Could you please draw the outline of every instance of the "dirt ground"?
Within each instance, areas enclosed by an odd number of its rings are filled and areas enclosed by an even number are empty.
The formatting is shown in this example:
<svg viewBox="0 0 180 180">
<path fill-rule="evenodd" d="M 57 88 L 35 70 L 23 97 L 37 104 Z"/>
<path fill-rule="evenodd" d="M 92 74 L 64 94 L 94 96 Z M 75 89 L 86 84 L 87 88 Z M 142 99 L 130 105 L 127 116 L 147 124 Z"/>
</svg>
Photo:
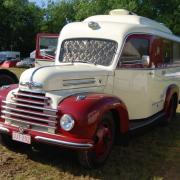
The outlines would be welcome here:
<svg viewBox="0 0 180 180">
<path fill-rule="evenodd" d="M 72 180 L 78 179 L 82 180 L 91 179 L 113 179 L 134 180 L 149 179 L 160 180 L 164 179 L 171 180 L 180 180 L 180 106 L 179 106 L 177 115 L 173 122 L 168 126 L 160 126 L 158 125 L 141 134 L 131 138 L 129 145 L 126 147 L 119 145 L 115 146 L 110 157 L 107 162 L 103 167 L 93 170 L 86 170 L 79 165 L 76 158 L 75 153 L 63 150 L 53 147 L 46 146 L 40 151 L 33 150 L 31 147 L 23 144 L 18 145 L 16 144 L 6 145 L 1 142 L 0 147 L 0 180 L 11 179 L 23 180 L 25 179 L 34 180 L 38 179 L 49 180 L 65 179 Z"/>
</svg>

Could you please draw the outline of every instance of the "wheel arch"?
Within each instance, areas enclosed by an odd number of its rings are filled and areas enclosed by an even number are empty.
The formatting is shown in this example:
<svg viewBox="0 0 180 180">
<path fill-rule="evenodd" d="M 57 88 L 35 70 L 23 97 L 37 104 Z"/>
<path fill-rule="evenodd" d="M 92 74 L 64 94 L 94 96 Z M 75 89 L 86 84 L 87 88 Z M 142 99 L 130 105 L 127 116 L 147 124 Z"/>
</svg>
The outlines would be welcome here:
<svg viewBox="0 0 180 180">
<path fill-rule="evenodd" d="M 94 134 L 96 129 L 104 114 L 108 112 L 109 111 L 112 113 L 114 121 L 115 121 L 116 129 L 118 133 L 123 134 L 127 133 L 129 129 L 129 121 L 128 112 L 126 107 L 124 103 L 119 98 L 109 95 L 97 93 L 87 93 L 85 99 L 78 101 L 77 100 L 77 96 L 79 95 L 73 95 L 64 99 L 63 101 L 59 103 L 58 108 L 59 106 L 59 111 L 63 114 L 68 114 L 72 115 L 75 119 L 78 119 L 78 123 L 79 127 L 84 127 L 84 128 L 86 132 L 86 138 L 93 137 L 93 133 Z M 80 130 L 75 128 L 73 133 L 77 133 L 82 135 Z M 89 128 L 85 129 L 87 125 Z"/>
<path fill-rule="evenodd" d="M 168 107 L 170 102 L 173 96 L 174 97 L 176 98 L 176 109 L 178 105 L 179 92 L 179 88 L 176 84 L 172 84 L 170 85 L 169 85 L 166 91 L 166 94 L 164 106 L 164 111 L 167 112 L 168 111 Z"/>
</svg>

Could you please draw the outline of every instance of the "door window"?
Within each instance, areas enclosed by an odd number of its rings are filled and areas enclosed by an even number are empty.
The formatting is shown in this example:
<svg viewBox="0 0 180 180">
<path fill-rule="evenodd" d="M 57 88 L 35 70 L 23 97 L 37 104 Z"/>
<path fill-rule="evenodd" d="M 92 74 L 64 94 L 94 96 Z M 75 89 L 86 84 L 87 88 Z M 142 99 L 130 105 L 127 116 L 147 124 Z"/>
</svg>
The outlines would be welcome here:
<svg viewBox="0 0 180 180">
<path fill-rule="evenodd" d="M 127 39 L 123 48 L 122 53 L 120 59 L 120 65 L 127 65 L 142 64 L 142 56 L 149 56 L 149 41 L 148 37 L 141 35 L 137 35 L 137 38 L 134 34 L 131 38 L 131 36 Z"/>
</svg>

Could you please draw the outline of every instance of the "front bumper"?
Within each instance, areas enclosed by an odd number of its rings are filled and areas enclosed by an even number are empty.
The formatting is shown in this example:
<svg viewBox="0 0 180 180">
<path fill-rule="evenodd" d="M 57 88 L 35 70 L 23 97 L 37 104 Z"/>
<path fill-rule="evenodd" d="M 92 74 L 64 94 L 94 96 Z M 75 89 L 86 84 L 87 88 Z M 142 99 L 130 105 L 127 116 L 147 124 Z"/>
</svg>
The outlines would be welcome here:
<svg viewBox="0 0 180 180">
<path fill-rule="evenodd" d="M 93 141 L 88 139 L 80 139 L 70 138 L 59 135 L 51 134 L 43 132 L 36 131 L 28 129 L 24 133 L 30 135 L 33 141 L 43 143 L 55 145 L 62 147 L 74 149 L 91 149 L 93 146 Z M 0 133 L 3 133 L 11 135 L 13 131 L 16 132 L 18 132 L 18 127 L 13 126 L 4 124 L 0 124 Z"/>
</svg>

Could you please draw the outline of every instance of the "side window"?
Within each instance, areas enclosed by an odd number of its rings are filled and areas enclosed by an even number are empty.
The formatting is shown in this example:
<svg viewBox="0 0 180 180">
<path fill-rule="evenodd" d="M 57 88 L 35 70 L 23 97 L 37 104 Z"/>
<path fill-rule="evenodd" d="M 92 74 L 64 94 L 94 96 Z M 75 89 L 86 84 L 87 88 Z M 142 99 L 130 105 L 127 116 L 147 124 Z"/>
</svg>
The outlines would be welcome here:
<svg viewBox="0 0 180 180">
<path fill-rule="evenodd" d="M 141 64 L 142 62 L 142 56 L 144 55 L 148 56 L 149 54 L 149 39 L 141 37 L 129 37 L 126 41 L 120 58 L 120 62 L 123 66 L 123 64 L 127 65 L 136 64 Z"/>
<path fill-rule="evenodd" d="M 178 43 L 174 42 L 173 45 L 173 59 L 174 63 L 180 63 L 180 43 Z"/>
<path fill-rule="evenodd" d="M 173 61 L 172 56 L 172 42 L 167 40 L 164 40 L 163 43 L 163 62 L 166 64 L 168 64 L 172 62 Z"/>
</svg>

